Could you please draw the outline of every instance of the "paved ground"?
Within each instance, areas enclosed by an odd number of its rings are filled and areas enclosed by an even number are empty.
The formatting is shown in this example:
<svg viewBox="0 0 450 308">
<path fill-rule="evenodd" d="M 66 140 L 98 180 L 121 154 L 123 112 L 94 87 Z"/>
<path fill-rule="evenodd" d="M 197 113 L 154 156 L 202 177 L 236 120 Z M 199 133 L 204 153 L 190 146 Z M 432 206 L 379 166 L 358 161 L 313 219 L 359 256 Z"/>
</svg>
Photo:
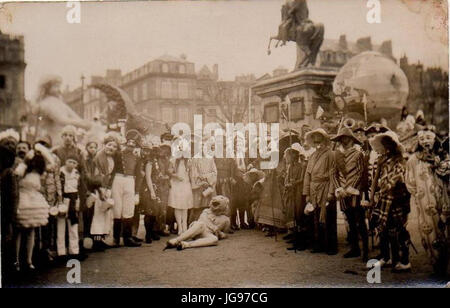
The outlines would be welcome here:
<svg viewBox="0 0 450 308">
<path fill-rule="evenodd" d="M 436 281 L 430 278 L 431 269 L 422 250 L 418 254 L 412 253 L 411 261 L 413 265 L 413 272 L 403 274 L 392 274 L 389 269 L 383 270 L 381 275 L 382 283 L 378 285 L 368 284 L 366 280 L 367 269 L 359 259 L 343 259 L 342 254 L 348 249 L 341 243 L 339 255 L 331 256 L 320 254 L 312 254 L 307 251 L 294 253 L 286 250 L 287 245 L 279 238 L 277 242 L 272 238 L 266 238 L 262 232 L 253 230 L 249 231 L 238 231 L 228 239 L 221 241 L 219 246 L 180 251 L 172 250 L 163 251 L 164 241 L 158 242 L 138 248 L 126 248 L 112 249 L 105 252 L 90 254 L 89 258 L 81 263 L 81 287 L 105 286 L 140 287 L 293 287 L 316 286 L 320 287 L 343 286 L 366 287 L 414 286 L 441 287 L 446 283 Z M 67 268 L 60 266 L 22 278 L 15 286 L 58 287 L 70 287 L 66 280 Z M 343 230 L 340 226 L 340 237 L 342 241 Z M 414 238 L 416 245 L 421 242 Z"/>
</svg>

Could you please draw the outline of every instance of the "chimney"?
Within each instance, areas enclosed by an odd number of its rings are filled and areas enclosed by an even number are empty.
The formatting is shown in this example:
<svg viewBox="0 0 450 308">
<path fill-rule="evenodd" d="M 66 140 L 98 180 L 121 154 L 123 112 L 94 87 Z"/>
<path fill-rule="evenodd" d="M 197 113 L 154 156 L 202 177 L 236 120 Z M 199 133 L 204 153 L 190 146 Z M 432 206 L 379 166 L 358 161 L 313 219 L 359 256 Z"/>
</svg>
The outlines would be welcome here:
<svg viewBox="0 0 450 308">
<path fill-rule="evenodd" d="M 357 47 L 359 51 L 359 52 L 370 51 L 372 50 L 371 37 L 365 37 L 357 40 Z"/>
<path fill-rule="evenodd" d="M 406 55 L 403 55 L 400 60 L 400 66 L 404 71 L 408 66 L 408 59 Z"/>
<path fill-rule="evenodd" d="M 219 79 L 218 64 L 214 64 L 213 67 L 213 76 L 215 80 L 218 80 Z"/>
<path fill-rule="evenodd" d="M 340 50 L 347 50 L 348 47 L 346 39 L 346 35 L 341 35 L 339 39 L 339 46 Z"/>
<path fill-rule="evenodd" d="M 186 53 L 185 55 L 184 53 L 180 55 L 180 58 L 185 61 L 187 60 L 187 58 Z"/>
<path fill-rule="evenodd" d="M 389 39 L 388 41 L 384 41 L 381 46 L 379 50 L 381 53 L 391 58 L 393 58 L 392 49 L 392 43 Z"/>
</svg>

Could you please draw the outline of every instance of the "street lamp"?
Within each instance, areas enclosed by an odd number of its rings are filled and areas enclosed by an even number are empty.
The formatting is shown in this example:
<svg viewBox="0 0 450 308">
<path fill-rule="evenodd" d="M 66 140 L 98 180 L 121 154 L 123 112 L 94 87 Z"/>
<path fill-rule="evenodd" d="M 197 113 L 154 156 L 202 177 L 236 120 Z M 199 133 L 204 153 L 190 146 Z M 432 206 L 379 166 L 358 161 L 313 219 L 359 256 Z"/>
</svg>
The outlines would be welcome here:
<svg viewBox="0 0 450 308">
<path fill-rule="evenodd" d="M 84 83 L 85 77 L 82 73 L 81 78 L 81 108 L 80 110 L 81 116 L 84 120 L 85 117 L 84 110 Z"/>
</svg>

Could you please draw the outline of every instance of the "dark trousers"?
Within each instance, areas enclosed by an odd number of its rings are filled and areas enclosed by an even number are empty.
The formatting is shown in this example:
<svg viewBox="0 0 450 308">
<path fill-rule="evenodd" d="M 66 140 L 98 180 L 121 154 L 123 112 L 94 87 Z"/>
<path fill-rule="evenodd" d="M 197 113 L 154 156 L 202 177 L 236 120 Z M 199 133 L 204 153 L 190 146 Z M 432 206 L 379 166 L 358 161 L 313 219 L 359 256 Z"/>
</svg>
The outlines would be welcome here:
<svg viewBox="0 0 450 308">
<path fill-rule="evenodd" d="M 83 236 L 84 238 L 89 237 L 91 237 L 90 228 L 91 230 L 92 221 L 94 213 L 94 206 L 89 207 L 91 208 L 85 208 L 82 214 L 83 222 Z"/>
<path fill-rule="evenodd" d="M 235 227 L 237 226 L 237 222 L 238 212 L 239 210 L 239 227 L 243 228 L 245 224 L 245 213 L 247 213 L 247 218 L 248 226 L 252 229 L 255 225 L 253 212 L 251 209 L 251 205 L 247 202 L 242 202 L 238 204 L 234 203 L 232 207 L 230 215 L 231 225 Z"/>
<path fill-rule="evenodd" d="M 359 238 L 360 236 L 363 244 L 363 250 L 367 255 L 368 249 L 368 235 L 367 226 L 365 220 L 365 211 L 360 205 L 355 207 L 350 207 L 346 209 L 345 213 L 349 227 L 349 240 L 352 250 L 358 251 L 360 250 L 359 243 Z"/>
<path fill-rule="evenodd" d="M 133 236 L 137 236 L 138 231 L 140 222 L 140 212 L 136 207 L 135 209 L 134 216 L 132 218 L 132 234 Z"/>
<path fill-rule="evenodd" d="M 409 264 L 409 248 L 407 243 L 407 239 L 409 235 L 408 231 L 402 226 L 400 231 L 394 228 L 387 228 L 382 232 L 380 234 L 380 248 L 381 254 L 384 260 L 387 261 L 392 257 L 392 264 L 394 265 L 400 262 L 403 264 Z"/>
<path fill-rule="evenodd" d="M 174 225 L 176 221 L 174 213 L 174 208 L 167 206 L 166 217 L 166 223 L 169 227 L 170 230 L 174 230 Z"/>
<path fill-rule="evenodd" d="M 337 213 L 336 202 L 330 202 L 326 208 L 326 219 L 325 223 L 320 223 L 320 213 L 321 209 L 317 208 L 314 212 L 314 221 L 313 246 L 313 250 L 320 251 L 333 252 L 337 251 Z"/>
<path fill-rule="evenodd" d="M 56 218 L 50 215 L 49 220 L 49 221 L 47 225 L 41 227 L 41 232 L 42 248 L 45 250 L 50 249 L 48 250 L 52 250 L 56 248 Z"/>
<path fill-rule="evenodd" d="M 145 235 L 146 240 L 151 239 L 152 235 L 156 230 L 155 231 L 155 226 L 157 226 L 157 220 L 156 216 L 150 215 L 145 215 L 144 217 Z"/>
</svg>

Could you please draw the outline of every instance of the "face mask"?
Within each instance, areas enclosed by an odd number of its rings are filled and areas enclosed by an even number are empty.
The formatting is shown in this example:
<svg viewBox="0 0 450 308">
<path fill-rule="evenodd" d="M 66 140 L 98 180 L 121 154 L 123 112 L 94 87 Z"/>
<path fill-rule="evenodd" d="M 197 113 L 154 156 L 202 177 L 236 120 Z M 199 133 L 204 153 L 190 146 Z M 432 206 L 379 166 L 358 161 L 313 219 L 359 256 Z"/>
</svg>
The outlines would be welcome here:
<svg viewBox="0 0 450 308">
<path fill-rule="evenodd" d="M 418 139 L 419 145 L 421 145 L 424 149 L 431 150 L 433 147 L 435 142 L 435 138 L 436 136 L 433 132 L 429 131 L 423 131 L 418 133 Z"/>
<path fill-rule="evenodd" d="M 24 159 L 26 155 L 26 152 L 24 151 L 19 151 L 17 154 L 19 158 Z"/>
</svg>

